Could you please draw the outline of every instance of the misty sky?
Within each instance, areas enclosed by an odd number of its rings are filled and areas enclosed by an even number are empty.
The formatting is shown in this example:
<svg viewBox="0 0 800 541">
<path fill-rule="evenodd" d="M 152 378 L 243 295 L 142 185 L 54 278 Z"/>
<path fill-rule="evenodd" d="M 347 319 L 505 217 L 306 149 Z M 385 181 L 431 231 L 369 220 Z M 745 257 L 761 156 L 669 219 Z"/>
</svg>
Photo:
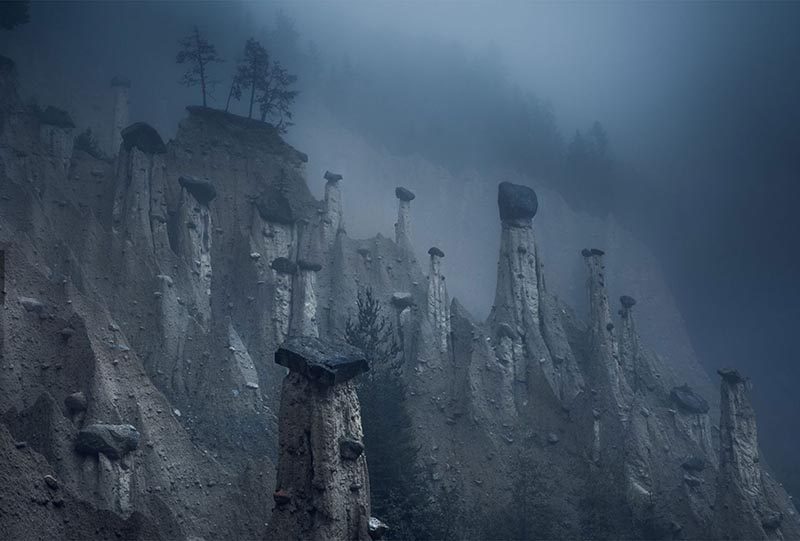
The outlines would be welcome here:
<svg viewBox="0 0 800 541">
<path fill-rule="evenodd" d="M 278 7 L 294 18 L 302 41 L 312 40 L 328 60 L 348 56 L 357 64 L 380 65 L 381 57 L 399 58 L 420 41 L 457 44 L 469 54 L 496 60 L 497 75 L 551 103 L 557 124 L 565 139 L 599 119 L 607 129 L 613 154 L 633 170 L 636 181 L 664 191 L 663 205 L 652 213 L 654 220 L 627 224 L 658 256 L 690 330 L 695 347 L 709 371 L 725 365 L 737 366 L 753 377 L 755 402 L 765 451 L 796 495 L 800 490 L 800 475 L 795 460 L 800 442 L 795 430 L 800 409 L 800 345 L 795 337 L 800 327 L 800 253 L 797 238 L 800 216 L 800 2 L 571 2 L 567 3 L 485 2 L 348 2 L 111 4 L 34 4 L 31 25 L 0 37 L 1 52 L 31 64 L 75 66 L 74 70 L 48 68 L 57 83 L 34 91 L 47 98 L 78 75 L 106 82 L 115 66 L 123 66 L 136 82 L 134 106 L 144 117 L 172 136 L 183 104 L 196 96 L 174 85 L 178 77 L 173 62 L 177 34 L 197 22 L 219 43 L 271 24 Z M 387 63 L 381 76 L 391 77 L 392 66 Z M 225 56 L 236 54 L 221 46 Z"/>
</svg>

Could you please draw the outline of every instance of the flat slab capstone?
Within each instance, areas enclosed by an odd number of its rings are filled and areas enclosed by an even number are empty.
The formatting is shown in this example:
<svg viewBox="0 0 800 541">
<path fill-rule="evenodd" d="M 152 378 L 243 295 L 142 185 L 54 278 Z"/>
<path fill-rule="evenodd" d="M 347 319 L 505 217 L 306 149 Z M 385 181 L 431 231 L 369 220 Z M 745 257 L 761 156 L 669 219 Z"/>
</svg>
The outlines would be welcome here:
<svg viewBox="0 0 800 541">
<path fill-rule="evenodd" d="M 689 412 L 697 414 L 703 414 L 708 412 L 710 408 L 708 402 L 701 396 L 696 393 L 687 385 L 676 387 L 674 387 L 670 394 L 671 399 L 681 408 Z"/>
<path fill-rule="evenodd" d="M 369 371 L 369 363 L 361 350 L 346 344 L 335 344 L 313 337 L 290 337 L 279 348 L 275 353 L 275 363 L 286 367 L 291 371 L 301 374 L 307 378 L 324 386 L 331 386 L 345 382 L 364 372 Z"/>
<path fill-rule="evenodd" d="M 415 199 L 415 194 L 410 190 L 404 187 L 396 187 L 395 192 L 396 198 L 405 201 L 411 201 Z"/>
<path fill-rule="evenodd" d="M 191 194 L 200 203 L 207 206 L 210 202 L 216 198 L 217 194 L 216 190 L 213 184 L 210 180 L 197 178 L 192 176 L 187 175 L 179 177 L 179 184 Z"/>
<path fill-rule="evenodd" d="M 534 190 L 526 186 L 515 184 L 508 182 L 500 182 L 498 189 L 498 204 L 501 221 L 530 220 L 535 216 L 538 209 L 538 199 Z"/>
<path fill-rule="evenodd" d="M 166 147 L 162 139 L 156 130 L 148 124 L 143 122 L 136 122 L 122 130 L 123 146 L 128 151 L 135 147 L 147 154 L 161 154 L 166 153 Z"/>
<path fill-rule="evenodd" d="M 75 443 L 75 450 L 82 454 L 94 455 L 101 453 L 112 459 L 118 459 L 137 448 L 140 440 L 140 435 L 136 428 L 131 425 L 92 424 L 80 430 Z"/>
</svg>

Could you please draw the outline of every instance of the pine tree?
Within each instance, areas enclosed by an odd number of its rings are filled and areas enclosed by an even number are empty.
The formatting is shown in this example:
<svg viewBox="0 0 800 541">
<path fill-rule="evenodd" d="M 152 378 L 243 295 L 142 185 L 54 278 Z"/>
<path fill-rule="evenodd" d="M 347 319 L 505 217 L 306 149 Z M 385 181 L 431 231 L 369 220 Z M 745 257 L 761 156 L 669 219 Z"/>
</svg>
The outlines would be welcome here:
<svg viewBox="0 0 800 541">
<path fill-rule="evenodd" d="M 299 93 L 288 88 L 297 81 L 297 77 L 292 75 L 276 61 L 269 70 L 269 74 L 264 83 L 261 94 L 258 100 L 260 106 L 261 120 L 266 122 L 267 116 L 275 120 L 274 125 L 281 133 L 285 133 L 292 124 L 292 114 L 290 107 Z"/>
<path fill-rule="evenodd" d="M 371 364 L 371 369 L 359 384 L 358 393 L 361 404 L 365 446 L 369 469 L 372 507 L 372 513 L 390 526 L 389 538 L 408 540 L 434 538 L 433 500 L 430 495 L 418 459 L 418 448 L 414 442 L 412 419 L 406 408 L 406 388 L 401 376 L 401 356 L 390 321 L 382 314 L 381 303 L 375 298 L 372 289 L 368 288 L 358 294 L 357 305 L 357 317 L 349 318 L 346 324 L 346 341 L 363 350 Z"/>
<path fill-rule="evenodd" d="M 256 102 L 257 91 L 266 88 L 270 67 L 270 61 L 268 52 L 255 38 L 249 38 L 246 43 L 243 57 L 236 69 L 230 95 L 238 100 L 241 96 L 243 90 L 250 89 L 248 117 L 252 119 L 253 107 Z"/>
<path fill-rule="evenodd" d="M 208 86 L 214 83 L 208 79 L 208 64 L 223 62 L 217 55 L 215 47 L 202 37 L 197 26 L 194 26 L 192 32 L 179 41 L 181 48 L 176 57 L 176 63 L 181 64 L 188 64 L 187 70 L 184 74 L 181 81 L 186 87 L 200 85 L 202 94 L 203 106 L 207 107 Z"/>
</svg>

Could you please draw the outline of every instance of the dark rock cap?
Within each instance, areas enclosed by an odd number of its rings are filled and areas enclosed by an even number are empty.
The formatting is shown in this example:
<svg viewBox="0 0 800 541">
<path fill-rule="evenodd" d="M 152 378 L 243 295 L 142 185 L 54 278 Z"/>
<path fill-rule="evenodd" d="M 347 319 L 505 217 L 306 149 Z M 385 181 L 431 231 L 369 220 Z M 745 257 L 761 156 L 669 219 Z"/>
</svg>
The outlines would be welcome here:
<svg viewBox="0 0 800 541">
<path fill-rule="evenodd" d="M 343 178 L 341 174 L 332 173 L 332 172 L 326 170 L 326 171 L 323 178 L 327 181 L 330 182 L 337 182 L 341 180 Z"/>
<path fill-rule="evenodd" d="M 131 88 L 131 81 L 127 78 L 119 76 L 116 76 L 112 78 L 110 85 L 112 87 L 120 87 Z"/>
<path fill-rule="evenodd" d="M 136 122 L 122 130 L 123 146 L 128 151 L 135 147 L 148 154 L 161 154 L 166 153 L 166 147 L 162 139 L 156 130 L 148 124 L 143 122 Z"/>
<path fill-rule="evenodd" d="M 287 197 L 277 189 L 271 188 L 264 192 L 256 199 L 255 204 L 257 210 L 259 214 L 264 221 L 287 225 L 291 225 L 296 221 L 291 206 Z"/>
<path fill-rule="evenodd" d="M 535 191 L 529 187 L 507 182 L 500 182 L 498 190 L 498 203 L 501 220 L 505 221 L 510 220 L 529 220 L 534 217 L 538 209 L 538 200 Z"/>
<path fill-rule="evenodd" d="M 682 462 L 681 467 L 689 471 L 703 471 L 706 467 L 706 463 L 705 459 L 701 456 L 696 455 L 692 455 Z"/>
<path fill-rule="evenodd" d="M 112 459 L 117 459 L 134 450 L 138 447 L 140 436 L 136 428 L 131 425 L 93 424 L 81 429 L 78 434 L 75 446 L 76 451 L 83 454 L 95 454 L 102 453 Z"/>
<path fill-rule="evenodd" d="M 780 512 L 771 512 L 762 519 L 762 527 L 767 530 L 777 530 L 780 526 L 782 522 L 783 518 L 783 514 Z"/>
<path fill-rule="evenodd" d="M 496 330 L 498 338 L 507 337 L 511 339 L 516 339 L 517 334 L 514 330 L 509 324 L 505 323 L 501 323 L 497 326 L 497 330 Z"/>
<path fill-rule="evenodd" d="M 624 308 L 630 308 L 632 307 L 636 304 L 636 300 L 630 296 L 624 295 L 620 297 L 620 302 Z"/>
<path fill-rule="evenodd" d="M 601 256 L 605 255 L 605 252 L 602 250 L 596 248 L 592 248 L 590 251 L 592 256 Z"/>
<path fill-rule="evenodd" d="M 709 412 L 709 404 L 704 398 L 694 392 L 688 385 L 684 384 L 683 386 L 672 388 L 670 395 L 671 399 L 681 408 L 691 413 L 701 414 Z"/>
<path fill-rule="evenodd" d="M 212 182 L 206 179 L 201 179 L 188 175 L 179 177 L 179 184 L 188 191 L 201 204 L 207 206 L 212 200 L 216 198 L 217 192 Z"/>
<path fill-rule="evenodd" d="M 64 403 L 67 409 L 71 413 L 78 413 L 86 410 L 88 405 L 87 399 L 84 393 L 80 391 L 67 396 L 64 400 Z"/>
<path fill-rule="evenodd" d="M 325 386 L 330 386 L 347 381 L 360 374 L 369 370 L 369 365 L 362 351 L 347 344 L 335 344 L 313 337 L 289 337 L 275 353 L 275 363 L 286 367 L 291 371 L 301 374 L 310 380 Z"/>
<path fill-rule="evenodd" d="M 64 128 L 73 128 L 76 126 L 68 112 L 62 109 L 51 106 L 49 106 L 37 115 L 41 124 L 54 126 Z"/>
<path fill-rule="evenodd" d="M 724 368 L 717 371 L 717 372 L 723 379 L 725 381 L 731 384 L 737 384 L 746 381 L 746 378 L 744 377 L 735 369 Z"/>
<path fill-rule="evenodd" d="M 392 304 L 400 310 L 413 306 L 414 304 L 413 296 L 409 293 L 405 292 L 397 292 L 392 295 L 391 300 Z"/>
<path fill-rule="evenodd" d="M 403 201 L 411 201 L 415 199 L 415 194 L 411 191 L 404 187 L 396 187 L 395 194 L 397 198 Z"/>
<path fill-rule="evenodd" d="M 441 258 L 445 256 L 444 252 L 442 250 L 437 247 L 432 247 L 428 250 L 428 254 L 432 256 L 439 257 Z"/>
<path fill-rule="evenodd" d="M 300 270 L 307 270 L 311 271 L 318 272 L 322 269 L 322 264 L 318 262 L 301 259 L 299 259 L 297 265 Z"/>
<path fill-rule="evenodd" d="M 586 258 L 591 257 L 592 253 L 590 249 L 585 248 L 581 250 L 581 255 Z"/>
<path fill-rule="evenodd" d="M 361 442 L 351 438 L 343 438 L 339 441 L 340 457 L 344 460 L 355 460 L 360 457 L 364 450 L 364 446 Z"/>
<path fill-rule="evenodd" d="M 285 257 L 278 257 L 272 261 L 270 265 L 272 269 L 279 273 L 283 274 L 294 275 L 297 271 L 297 264 Z"/>
</svg>

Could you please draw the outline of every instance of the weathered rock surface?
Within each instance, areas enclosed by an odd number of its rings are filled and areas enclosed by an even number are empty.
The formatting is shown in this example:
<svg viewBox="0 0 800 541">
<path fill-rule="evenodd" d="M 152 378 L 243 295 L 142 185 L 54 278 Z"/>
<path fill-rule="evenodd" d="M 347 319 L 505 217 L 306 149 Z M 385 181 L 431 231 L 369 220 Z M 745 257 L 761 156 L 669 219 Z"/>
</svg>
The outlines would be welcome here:
<svg viewBox="0 0 800 541">
<path fill-rule="evenodd" d="M 402 355 L 401 375 L 409 389 L 406 400 L 425 481 L 436 496 L 451 494 L 459 503 L 449 516 L 461 538 L 488 538 L 484 520 L 531 500 L 536 508 L 525 517 L 545 516 L 547 537 L 717 538 L 717 458 L 709 418 L 717 402 L 692 371 L 691 355 L 682 355 L 680 326 L 657 327 L 652 314 L 676 314 L 667 294 L 651 288 L 661 280 L 621 230 L 568 212 L 551 192 L 534 193 L 524 186 L 500 186 L 497 195 L 502 226 L 496 308 L 486 323 L 475 320 L 457 300 L 448 298 L 441 257 L 459 258 L 449 233 L 419 232 L 440 249 L 431 250 L 427 277 L 415 260 L 407 193 L 399 193 L 397 243 L 380 235 L 354 241 L 344 232 L 340 198 L 349 185 L 328 174 L 325 201 L 313 200 L 302 174 L 306 156 L 288 146 L 271 126 L 209 109 L 190 108 L 174 139 L 165 145 L 115 145 L 121 156 L 112 164 L 80 152 L 71 153 L 68 170 L 41 138 L 39 121 L 20 103 L 0 61 L 0 248 L 5 256 L 7 299 L 31 298 L 41 304 L 4 303 L 0 352 L 0 480 L 2 494 L 0 537 L 75 538 L 270 538 L 265 511 L 274 504 L 278 518 L 269 528 L 289 524 L 311 539 L 372 536 L 363 438 L 355 424 L 354 375 L 365 368 L 356 354 L 337 360 L 316 346 L 287 353 L 284 367 L 268 361 L 290 333 L 340 339 L 359 292 L 371 287 L 393 327 Z M 798 538 L 794 506 L 762 465 L 760 500 L 747 520 L 770 537 Z M 138 448 L 112 460 L 104 452 L 75 453 L 78 431 L 102 419 L 111 424 L 134 423 L 142 434 Z M 690 409 L 670 398 L 671 389 L 687 380 L 707 408 Z M 451 205 L 452 193 L 420 182 L 418 204 Z M 555 291 L 582 310 L 586 289 L 578 277 L 581 264 L 589 265 L 590 317 L 577 316 Z M 463 197 L 494 198 L 484 179 L 466 179 Z M 608 306 L 608 290 L 637 296 L 636 307 L 624 296 L 619 320 Z M 382 199 L 399 183 L 440 173 L 423 167 L 390 182 Z M 474 287 L 492 280 L 469 269 L 451 276 Z M 609 251 L 608 270 L 601 249 L 586 249 L 584 263 L 577 255 L 581 235 Z M 180 178 L 214 179 L 216 198 L 207 200 L 209 192 Z M 652 343 L 675 347 L 666 361 L 647 349 Z M 535 499 L 515 496 L 525 480 L 534 479 Z M 538 243 L 544 238 L 553 272 L 545 273 Z M 593 531 L 594 509 L 625 510 L 604 513 L 602 529 Z M 71 408 L 67 398 L 81 391 L 86 407 Z M 283 381 L 281 421 L 274 415 Z M 739 386 L 739 376 L 726 372 L 724 379 Z M 274 459 L 283 459 L 275 484 Z M 492 241 L 478 230 L 475 242 Z"/>
<path fill-rule="evenodd" d="M 78 433 L 75 445 L 76 452 L 87 454 L 95 454 L 102 453 L 112 459 L 118 459 L 137 449 L 140 439 L 140 433 L 131 425 L 120 425 L 94 424 L 81 429 Z"/>
<path fill-rule="evenodd" d="M 305 539 L 314 540 L 347 539 L 365 541 L 370 538 L 369 527 L 370 507 L 367 465 L 364 453 L 360 409 L 352 377 L 368 368 L 362 354 L 352 348 L 342 348 L 314 339 L 291 340 L 276 352 L 275 362 L 290 367 L 290 373 L 285 377 L 281 393 L 278 470 L 272 515 L 268 535 L 270 539 Z"/>
</svg>

